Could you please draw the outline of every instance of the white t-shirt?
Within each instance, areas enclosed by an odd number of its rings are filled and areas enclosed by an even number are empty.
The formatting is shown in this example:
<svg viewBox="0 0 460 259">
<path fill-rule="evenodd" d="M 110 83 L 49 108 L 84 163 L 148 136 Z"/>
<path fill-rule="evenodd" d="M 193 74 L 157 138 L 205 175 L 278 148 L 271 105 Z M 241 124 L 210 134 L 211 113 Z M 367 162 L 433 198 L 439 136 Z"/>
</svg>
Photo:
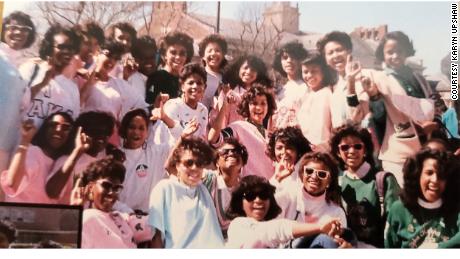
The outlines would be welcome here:
<svg viewBox="0 0 460 259">
<path fill-rule="evenodd" d="M 27 109 L 25 117 L 27 119 L 33 119 L 37 128 L 42 125 L 44 119 L 53 113 L 61 111 L 69 113 L 75 120 L 80 113 L 80 95 L 78 87 L 73 81 L 63 75 L 58 75 L 51 79 L 49 84 L 41 89 L 34 98 Z M 35 62 L 29 62 L 22 65 L 19 70 L 23 78 L 26 82 L 29 82 L 37 65 Z M 34 86 L 42 81 L 45 75 L 48 66 L 46 62 L 41 62 L 38 66 L 38 71 L 30 86 Z"/>
<path fill-rule="evenodd" d="M 201 139 L 207 140 L 208 110 L 202 103 L 198 102 L 197 108 L 193 109 L 186 104 L 181 97 L 173 99 L 169 100 L 165 103 L 164 108 L 165 113 L 172 119 L 179 122 L 182 129 L 195 117 L 197 121 L 200 125 L 198 130 L 192 136 L 203 138 Z"/>
<path fill-rule="evenodd" d="M 211 109 L 214 101 L 214 97 L 218 88 L 219 84 L 220 83 L 222 79 L 222 75 L 220 73 L 216 73 L 207 69 L 206 68 L 207 76 L 206 87 L 201 103 L 209 110 Z"/>
<path fill-rule="evenodd" d="M 119 199 L 120 202 L 124 203 L 132 209 L 138 209 L 148 213 L 150 193 L 159 181 L 167 177 L 166 171 L 164 168 L 164 164 L 169 154 L 170 146 L 166 143 L 158 145 L 148 143 L 145 148 L 131 149 L 122 148 L 122 151 L 125 153 L 126 157 L 124 164 L 126 171 L 125 179 L 123 183 L 124 188 L 120 194 Z"/>
<path fill-rule="evenodd" d="M 303 99 L 305 95 L 308 91 L 308 88 L 304 82 L 300 80 L 295 81 L 289 80 L 281 89 L 276 95 L 277 109 L 274 114 L 272 120 L 273 126 L 277 128 L 284 128 L 288 126 L 298 126 L 297 118 L 296 114 L 300 108 Z"/>
<path fill-rule="evenodd" d="M 139 72 L 135 72 L 128 78 L 127 82 L 131 85 L 131 89 L 134 91 L 145 100 L 146 92 L 146 85 L 147 77 L 141 73 Z"/>
</svg>

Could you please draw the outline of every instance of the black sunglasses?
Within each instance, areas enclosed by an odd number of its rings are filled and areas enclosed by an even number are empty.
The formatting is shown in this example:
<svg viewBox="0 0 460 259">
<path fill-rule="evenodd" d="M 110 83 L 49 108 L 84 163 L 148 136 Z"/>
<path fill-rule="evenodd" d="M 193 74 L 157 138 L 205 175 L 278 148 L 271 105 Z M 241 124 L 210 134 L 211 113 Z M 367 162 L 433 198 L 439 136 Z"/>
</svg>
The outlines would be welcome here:
<svg viewBox="0 0 460 259">
<path fill-rule="evenodd" d="M 221 156 L 224 156 L 230 154 L 230 152 L 234 154 L 236 154 L 241 155 L 242 153 L 241 149 L 239 148 L 225 148 L 227 149 L 221 148 L 223 149 L 218 150 L 218 154 Z"/>
<path fill-rule="evenodd" d="M 201 168 L 205 166 L 205 164 L 204 163 L 200 161 L 196 161 L 192 159 L 187 159 L 189 160 L 181 161 L 181 163 L 186 167 L 188 168 L 192 167 L 195 163 L 196 167 L 197 167 Z"/>
<path fill-rule="evenodd" d="M 74 49 L 74 46 L 71 44 L 56 44 L 58 45 L 54 45 L 54 47 L 60 50 L 65 50 L 63 49 L 72 50 Z"/>
<path fill-rule="evenodd" d="M 99 181 L 100 185 L 102 186 L 104 190 L 108 191 L 112 191 L 117 194 L 121 192 L 123 188 L 123 185 L 119 184 L 120 185 L 116 185 L 108 181 Z"/>
<path fill-rule="evenodd" d="M 346 152 L 344 151 L 348 151 L 352 146 L 355 150 L 359 150 L 363 149 L 364 145 L 360 143 L 355 144 L 351 145 L 345 144 L 339 145 L 340 150 Z"/>
<path fill-rule="evenodd" d="M 248 192 L 243 194 L 243 198 L 250 202 L 254 201 L 257 198 L 255 197 L 259 197 L 262 200 L 266 200 L 270 198 L 272 194 L 268 191 L 262 191 L 258 192 Z"/>
</svg>

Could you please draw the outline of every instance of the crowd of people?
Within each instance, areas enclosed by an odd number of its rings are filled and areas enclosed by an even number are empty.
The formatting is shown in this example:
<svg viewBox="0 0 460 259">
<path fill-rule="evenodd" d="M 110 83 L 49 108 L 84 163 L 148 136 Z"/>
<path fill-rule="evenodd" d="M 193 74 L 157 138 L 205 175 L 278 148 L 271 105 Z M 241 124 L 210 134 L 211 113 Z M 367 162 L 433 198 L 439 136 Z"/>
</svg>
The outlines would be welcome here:
<svg viewBox="0 0 460 259">
<path fill-rule="evenodd" d="M 0 108 L 4 114 L 0 136 L 0 201 L 31 203 L 83 205 L 82 248 L 377 248 L 460 247 L 460 178 L 458 122 L 453 104 L 420 74 L 407 65 L 406 60 L 416 52 L 408 35 L 400 31 L 388 32 L 377 47 L 375 56 L 382 64 L 382 70 L 366 69 L 352 56 L 353 46 L 350 36 L 342 31 L 327 32 L 317 43 L 317 50 L 307 50 L 299 41 L 287 42 L 277 49 L 271 65 L 252 53 L 243 53 L 238 57 L 229 58 L 227 40 L 220 34 L 208 35 L 197 44 L 200 62 L 190 62 L 194 57 L 194 39 L 183 32 L 173 31 L 156 40 L 149 36 L 138 36 L 135 28 L 129 23 L 115 23 L 106 32 L 94 21 L 70 27 L 54 24 L 47 30 L 39 44 L 38 58 L 21 60 L 21 52 L 30 47 L 36 39 L 36 28 L 29 15 L 16 11 L 3 20 L 0 48 Z M 14 242 L 14 234 L 0 234 L 3 242 Z M 271 68 L 282 80 L 273 80 Z"/>
</svg>

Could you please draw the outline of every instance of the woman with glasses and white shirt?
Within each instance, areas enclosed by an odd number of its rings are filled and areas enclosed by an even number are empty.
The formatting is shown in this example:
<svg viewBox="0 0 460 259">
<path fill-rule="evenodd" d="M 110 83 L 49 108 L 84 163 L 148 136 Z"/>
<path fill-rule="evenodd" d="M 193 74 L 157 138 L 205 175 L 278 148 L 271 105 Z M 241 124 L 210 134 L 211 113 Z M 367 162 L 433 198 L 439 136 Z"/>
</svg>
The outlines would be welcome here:
<svg viewBox="0 0 460 259">
<path fill-rule="evenodd" d="M 223 248 L 224 243 L 216 212 L 213 201 L 208 191 L 202 183 L 203 168 L 212 163 L 214 155 L 211 147 L 202 140 L 197 138 L 183 139 L 183 137 L 171 154 L 166 164 L 166 168 L 170 175 L 169 179 L 162 180 L 156 185 L 151 194 L 150 199 L 149 219 L 148 222 L 151 228 L 157 230 L 151 246 L 157 248 Z"/>
<path fill-rule="evenodd" d="M 331 152 L 335 158 L 339 163 L 340 168 L 345 171 L 339 180 L 343 204 L 348 217 L 348 225 L 356 235 L 358 240 L 366 244 L 358 243 L 358 246 L 367 244 L 377 247 L 383 247 L 383 232 L 385 216 L 393 202 L 398 199 L 400 188 L 394 175 L 390 173 L 385 176 L 382 183 L 384 188 L 383 201 L 383 211 L 382 211 L 378 192 L 378 188 L 376 175 L 379 170 L 374 164 L 373 155 L 373 147 L 370 133 L 365 129 L 351 125 L 346 125 L 337 128 L 335 133 L 331 140 Z"/>
<path fill-rule="evenodd" d="M 337 167 L 330 155 L 326 153 L 316 152 L 312 152 L 304 155 L 300 161 L 297 172 L 301 185 L 293 189 L 285 189 L 275 195 L 276 199 L 282 210 L 282 212 L 279 217 L 295 220 L 299 222 L 316 223 L 321 223 L 334 218 L 339 218 L 342 227 L 347 228 L 347 221 L 345 213 L 341 206 L 340 187 L 338 184 L 338 172 Z M 349 230 L 345 233 L 340 233 L 340 238 L 333 239 L 324 235 L 319 235 L 307 237 L 303 237 L 295 240 L 291 243 L 291 247 L 298 248 L 316 247 L 339 248 L 351 247 L 351 242 L 353 238 Z"/>
</svg>

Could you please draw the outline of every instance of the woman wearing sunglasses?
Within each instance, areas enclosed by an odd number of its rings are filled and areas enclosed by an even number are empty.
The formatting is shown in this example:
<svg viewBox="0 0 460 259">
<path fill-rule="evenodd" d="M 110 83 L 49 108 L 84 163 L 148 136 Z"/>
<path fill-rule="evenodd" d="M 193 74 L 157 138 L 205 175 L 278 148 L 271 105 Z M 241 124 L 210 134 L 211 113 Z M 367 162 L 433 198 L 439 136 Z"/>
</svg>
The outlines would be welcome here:
<svg viewBox="0 0 460 259">
<path fill-rule="evenodd" d="M 340 187 L 338 183 L 338 176 L 339 172 L 335 163 L 330 155 L 326 153 L 316 152 L 311 152 L 302 157 L 298 168 L 297 173 L 302 185 L 292 190 L 286 189 L 276 194 L 276 199 L 282 209 L 280 217 L 295 220 L 299 222 L 317 223 L 321 223 L 334 218 L 338 218 L 343 228 L 347 228 L 347 221 L 345 213 L 341 206 Z M 349 230 L 338 235 L 335 240 L 325 235 L 320 235 L 297 238 L 289 246 L 296 248 L 321 247 L 330 248 L 341 248 L 352 247 L 351 242 L 355 243 L 353 233 Z"/>
<path fill-rule="evenodd" d="M 307 152 L 311 152 L 310 143 L 303 135 L 301 130 L 297 127 L 289 127 L 278 129 L 270 134 L 267 146 L 266 154 L 274 161 L 275 167 L 275 173 L 270 180 L 270 183 L 277 188 L 277 192 L 287 186 L 295 188 L 301 183 L 295 171 L 298 171 L 300 158 Z"/>
<path fill-rule="evenodd" d="M 400 188 L 393 174 L 388 174 L 383 181 L 384 190 L 383 205 L 383 212 L 380 205 L 376 175 L 378 170 L 374 163 L 373 156 L 373 146 L 370 133 L 365 129 L 352 125 L 345 125 L 336 129 L 335 135 L 331 138 L 331 149 L 334 156 L 339 162 L 340 169 L 344 170 L 340 181 L 342 197 L 348 220 L 348 225 L 356 235 L 359 241 L 358 246 L 362 246 L 371 245 L 377 247 L 383 247 L 383 232 L 385 217 L 390 207 L 398 198 Z"/>
<path fill-rule="evenodd" d="M 123 182 L 125 178 L 125 169 L 122 163 L 110 157 L 108 157 L 91 163 L 83 173 L 82 177 L 77 180 L 75 187 L 72 193 L 72 199 L 71 203 L 74 205 L 85 205 L 89 206 L 83 211 L 82 248 L 136 248 L 138 243 L 151 240 L 153 236 L 151 229 L 146 225 L 147 217 L 140 215 L 120 213 L 112 208 L 118 199 L 119 194 L 123 188 Z"/>
<path fill-rule="evenodd" d="M 187 139 L 181 139 L 166 162 L 166 168 L 170 175 L 169 179 L 163 179 L 156 185 L 152 192 L 150 197 L 149 224 L 151 228 L 157 230 L 152 243 L 152 247 L 159 248 L 223 248 L 224 243 L 221 230 L 212 199 L 207 189 L 202 183 L 203 169 L 211 164 L 214 158 L 213 150 L 203 140 L 196 138 L 191 138 Z"/>
<path fill-rule="evenodd" d="M 227 238 L 227 231 L 230 221 L 225 214 L 225 210 L 229 205 L 232 193 L 236 189 L 239 184 L 242 169 L 247 163 L 248 159 L 248 155 L 246 147 L 240 143 L 234 138 L 224 139 L 224 143 L 217 151 L 217 156 L 215 163 L 218 170 L 210 170 L 205 172 L 203 180 L 203 183 L 211 194 L 216 210 L 217 215 L 222 231 L 222 233 L 225 239 Z"/>
<path fill-rule="evenodd" d="M 341 232 L 341 224 L 339 219 L 328 219 L 321 223 L 302 223 L 287 219 L 274 219 L 281 213 L 281 209 L 278 205 L 274 197 L 275 189 L 267 180 L 258 176 L 252 175 L 242 178 L 239 186 L 233 193 L 227 213 L 228 217 L 233 219 L 228 230 L 228 237 L 227 248 L 275 248 L 286 243 L 292 239 L 304 236 L 315 236 L 322 233 L 334 236 Z"/>
</svg>

